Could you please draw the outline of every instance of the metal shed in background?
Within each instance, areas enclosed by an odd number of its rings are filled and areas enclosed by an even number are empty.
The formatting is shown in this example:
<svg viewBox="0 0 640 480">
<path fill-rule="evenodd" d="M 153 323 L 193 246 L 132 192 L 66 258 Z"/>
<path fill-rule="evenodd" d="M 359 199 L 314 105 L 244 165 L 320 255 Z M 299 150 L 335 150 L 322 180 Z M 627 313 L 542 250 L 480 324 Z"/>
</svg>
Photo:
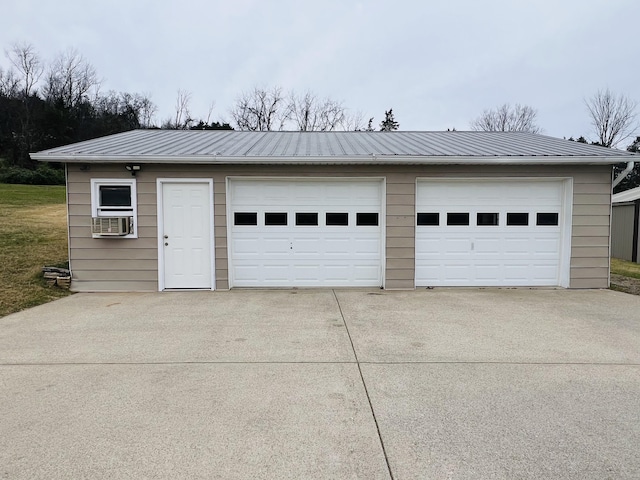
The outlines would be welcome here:
<svg viewBox="0 0 640 480">
<path fill-rule="evenodd" d="M 617 258 L 629 261 L 638 262 L 639 233 L 640 213 L 640 187 L 638 187 L 613 195 L 612 200 L 611 249 L 611 256 Z"/>
</svg>

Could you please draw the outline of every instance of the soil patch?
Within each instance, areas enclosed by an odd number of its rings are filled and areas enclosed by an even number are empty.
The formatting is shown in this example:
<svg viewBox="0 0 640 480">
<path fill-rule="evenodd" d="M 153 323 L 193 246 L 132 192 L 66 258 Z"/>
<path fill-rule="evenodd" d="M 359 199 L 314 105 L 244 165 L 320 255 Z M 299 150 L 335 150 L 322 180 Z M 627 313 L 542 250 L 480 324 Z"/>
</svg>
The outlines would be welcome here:
<svg viewBox="0 0 640 480">
<path fill-rule="evenodd" d="M 640 279 L 613 274 L 611 274 L 611 289 L 614 290 L 635 295 L 640 295 Z"/>
</svg>

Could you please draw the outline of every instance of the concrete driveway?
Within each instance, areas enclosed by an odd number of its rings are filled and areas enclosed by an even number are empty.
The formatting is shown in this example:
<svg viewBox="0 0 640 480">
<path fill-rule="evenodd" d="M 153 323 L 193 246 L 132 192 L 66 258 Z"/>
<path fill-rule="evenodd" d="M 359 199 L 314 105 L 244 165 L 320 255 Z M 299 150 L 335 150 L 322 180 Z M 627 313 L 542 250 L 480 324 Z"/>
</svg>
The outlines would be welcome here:
<svg viewBox="0 0 640 480">
<path fill-rule="evenodd" d="M 0 478 L 21 479 L 180 478 L 493 479 L 640 479 L 640 297 L 609 291 L 501 289 L 437 289 L 400 292 L 373 290 L 291 290 L 125 294 L 80 294 L 0 319 Z"/>
</svg>

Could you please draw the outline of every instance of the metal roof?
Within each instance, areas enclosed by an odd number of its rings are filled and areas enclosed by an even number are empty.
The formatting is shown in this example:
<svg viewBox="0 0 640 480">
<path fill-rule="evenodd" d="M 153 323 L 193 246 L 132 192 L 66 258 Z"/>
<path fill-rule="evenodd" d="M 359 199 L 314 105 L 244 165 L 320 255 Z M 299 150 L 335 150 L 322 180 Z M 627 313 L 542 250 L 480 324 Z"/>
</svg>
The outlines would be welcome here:
<svg viewBox="0 0 640 480">
<path fill-rule="evenodd" d="M 617 203 L 632 202 L 636 200 L 640 199 L 640 187 L 634 188 L 612 195 L 612 203 Z"/>
<path fill-rule="evenodd" d="M 609 164 L 630 161 L 639 156 L 628 152 L 589 145 L 541 135 L 521 132 L 413 132 L 409 131 L 391 132 L 272 132 L 176 130 L 136 130 L 33 153 L 30 158 L 41 161 L 64 162 L 115 162 L 166 163 L 402 163 L 410 164 L 431 163 L 600 163 Z"/>
</svg>

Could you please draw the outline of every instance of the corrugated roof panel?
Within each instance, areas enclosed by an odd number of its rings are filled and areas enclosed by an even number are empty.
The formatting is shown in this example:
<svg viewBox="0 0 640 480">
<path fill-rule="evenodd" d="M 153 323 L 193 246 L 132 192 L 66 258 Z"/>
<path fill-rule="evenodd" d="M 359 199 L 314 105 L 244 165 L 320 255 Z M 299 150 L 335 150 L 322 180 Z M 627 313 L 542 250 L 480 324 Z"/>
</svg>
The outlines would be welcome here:
<svg viewBox="0 0 640 480">
<path fill-rule="evenodd" d="M 551 137 L 520 132 L 282 132 L 136 130 L 47 150 L 34 154 L 34 158 L 45 160 L 52 158 L 72 161 L 87 157 L 96 162 L 98 157 L 175 157 L 176 161 L 188 157 L 192 159 L 200 157 L 249 158 L 295 159 L 340 157 L 341 163 L 350 158 L 362 159 L 373 155 L 377 157 L 421 157 L 579 157 L 602 158 L 620 157 L 620 162 L 639 157 L 628 152 L 578 143 Z"/>
</svg>

